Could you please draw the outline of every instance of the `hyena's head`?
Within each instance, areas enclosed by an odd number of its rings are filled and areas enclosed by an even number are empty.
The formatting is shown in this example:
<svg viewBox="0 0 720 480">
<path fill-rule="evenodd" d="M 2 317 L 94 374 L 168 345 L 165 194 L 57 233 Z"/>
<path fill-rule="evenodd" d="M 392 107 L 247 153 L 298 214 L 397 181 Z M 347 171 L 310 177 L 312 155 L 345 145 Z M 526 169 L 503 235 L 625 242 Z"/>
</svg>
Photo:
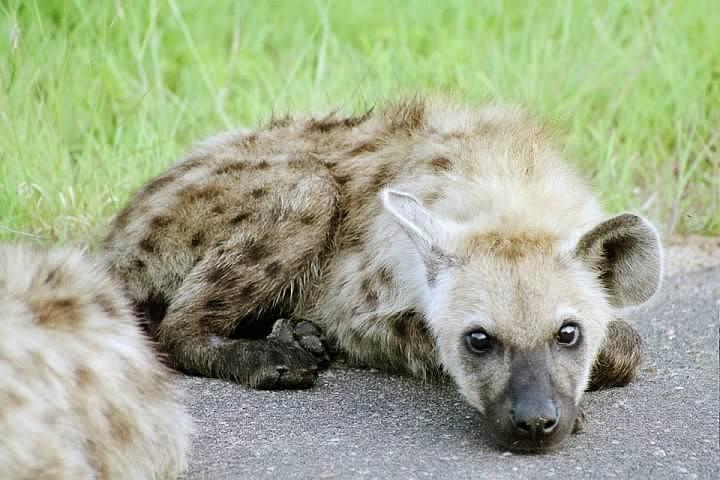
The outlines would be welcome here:
<svg viewBox="0 0 720 480">
<path fill-rule="evenodd" d="M 383 197 L 385 207 L 409 236 L 423 261 L 422 274 L 426 276 L 425 314 L 434 336 L 440 361 L 455 381 L 465 398 L 483 414 L 489 431 L 501 445 L 516 450 L 541 450 L 554 446 L 572 432 L 580 399 L 587 386 L 593 363 L 604 338 L 607 326 L 618 308 L 641 303 L 650 298 L 658 288 L 661 275 L 661 251 L 657 233 L 646 220 L 631 214 L 622 214 L 601 223 L 583 234 L 579 240 L 569 245 L 540 232 L 520 232 L 509 227 L 500 231 L 482 231 L 435 217 L 410 194 L 386 190 Z"/>
</svg>

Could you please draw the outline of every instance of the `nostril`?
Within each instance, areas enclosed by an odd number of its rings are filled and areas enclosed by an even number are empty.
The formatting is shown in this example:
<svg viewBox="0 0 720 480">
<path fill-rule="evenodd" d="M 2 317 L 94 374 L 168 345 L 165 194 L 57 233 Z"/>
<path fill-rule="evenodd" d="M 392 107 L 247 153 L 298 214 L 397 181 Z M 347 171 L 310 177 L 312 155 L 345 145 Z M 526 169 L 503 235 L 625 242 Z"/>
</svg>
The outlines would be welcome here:
<svg viewBox="0 0 720 480">
<path fill-rule="evenodd" d="M 545 422 L 543 426 L 543 432 L 547 434 L 551 433 L 556 427 L 558 423 L 558 421 L 555 417 L 555 419 L 545 419 Z"/>
<path fill-rule="evenodd" d="M 531 429 L 530 425 L 527 422 L 521 421 L 515 423 L 515 426 L 520 430 L 524 432 L 530 433 Z"/>
<path fill-rule="evenodd" d="M 530 433 L 531 429 L 530 424 L 526 421 L 522 419 L 517 418 L 514 410 L 511 410 L 511 420 L 513 425 L 519 430 L 526 433 Z"/>
</svg>

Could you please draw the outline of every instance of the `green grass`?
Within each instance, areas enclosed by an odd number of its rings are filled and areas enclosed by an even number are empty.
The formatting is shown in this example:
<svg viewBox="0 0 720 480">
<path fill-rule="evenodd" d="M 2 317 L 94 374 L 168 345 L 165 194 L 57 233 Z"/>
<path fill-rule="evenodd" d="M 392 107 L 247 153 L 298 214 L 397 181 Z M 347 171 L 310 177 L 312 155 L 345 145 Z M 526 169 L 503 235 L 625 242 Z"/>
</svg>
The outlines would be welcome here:
<svg viewBox="0 0 720 480">
<path fill-rule="evenodd" d="M 108 219 L 140 184 L 160 171 L 197 140 L 220 129 L 266 120 L 274 112 L 360 106 L 416 89 L 448 91 L 475 103 L 492 98 L 522 103 L 567 131 L 568 157 L 590 177 L 609 211 L 636 210 L 658 222 L 665 233 L 720 234 L 720 12 L 716 0 L 660 1 L 414 1 L 392 0 L 333 1 L 31 0 L 0 0 L 0 239 L 37 239 L 44 242 L 82 242 L 100 235 Z"/>
</svg>

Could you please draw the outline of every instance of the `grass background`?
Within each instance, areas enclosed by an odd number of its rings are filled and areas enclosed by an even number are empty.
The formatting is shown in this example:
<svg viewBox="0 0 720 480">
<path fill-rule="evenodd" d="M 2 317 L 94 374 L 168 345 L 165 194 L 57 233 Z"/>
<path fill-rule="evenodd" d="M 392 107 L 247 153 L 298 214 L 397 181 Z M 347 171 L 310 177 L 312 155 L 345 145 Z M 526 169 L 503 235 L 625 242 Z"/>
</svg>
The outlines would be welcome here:
<svg viewBox="0 0 720 480">
<path fill-rule="evenodd" d="M 513 1 L 293 0 L 137 0 L 0 0 L 0 240 L 35 239 L 44 242 L 83 242 L 100 236 L 108 219 L 140 184 L 160 171 L 197 140 L 217 130 L 267 120 L 273 112 L 358 107 L 416 89 L 447 91 L 475 103 L 492 98 L 522 103 L 567 131 L 568 157 L 590 177 L 609 211 L 629 209 L 649 215 L 667 233 L 720 234 L 720 9 L 716 0 Z"/>
</svg>

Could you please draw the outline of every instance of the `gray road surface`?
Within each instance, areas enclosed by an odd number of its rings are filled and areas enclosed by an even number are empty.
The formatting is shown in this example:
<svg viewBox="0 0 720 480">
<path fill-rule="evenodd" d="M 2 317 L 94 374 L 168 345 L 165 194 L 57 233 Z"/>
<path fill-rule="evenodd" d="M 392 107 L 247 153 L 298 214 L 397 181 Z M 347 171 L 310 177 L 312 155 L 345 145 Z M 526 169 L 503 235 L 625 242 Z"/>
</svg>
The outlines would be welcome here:
<svg viewBox="0 0 720 480">
<path fill-rule="evenodd" d="M 584 432 L 569 438 L 556 452 L 540 455 L 518 455 L 496 449 L 482 434 L 476 413 L 462 401 L 451 385 L 427 385 L 413 379 L 374 371 L 336 368 L 322 374 L 318 386 L 308 391 L 254 391 L 223 381 L 185 377 L 180 380 L 189 393 L 187 401 L 197 422 L 189 479 L 273 478 L 284 479 L 414 479 L 437 478 L 460 479 L 589 478 L 720 479 L 719 428 L 719 336 L 720 267 L 669 278 L 653 304 L 632 315 L 631 319 L 644 336 L 646 353 L 640 378 L 629 387 L 586 395 L 588 422 Z"/>
</svg>

